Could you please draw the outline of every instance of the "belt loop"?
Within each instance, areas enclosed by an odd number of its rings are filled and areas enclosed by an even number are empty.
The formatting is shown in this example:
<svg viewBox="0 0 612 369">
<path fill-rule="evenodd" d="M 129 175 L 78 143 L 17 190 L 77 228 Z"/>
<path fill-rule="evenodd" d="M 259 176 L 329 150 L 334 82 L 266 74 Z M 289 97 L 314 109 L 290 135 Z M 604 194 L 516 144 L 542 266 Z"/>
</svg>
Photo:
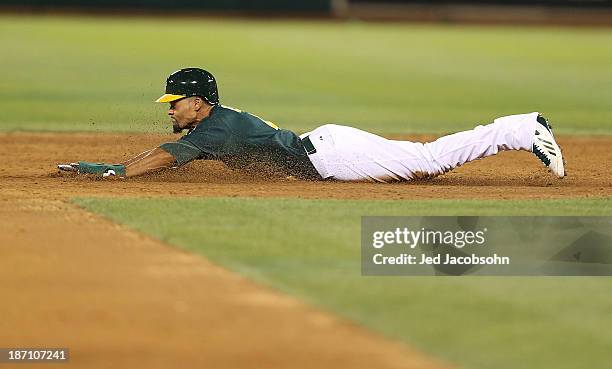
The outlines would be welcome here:
<svg viewBox="0 0 612 369">
<path fill-rule="evenodd" d="M 317 152 L 316 148 L 315 148 L 310 139 L 309 136 L 307 136 L 303 138 L 302 137 L 301 141 L 304 148 L 308 155 L 311 155 Z"/>
</svg>

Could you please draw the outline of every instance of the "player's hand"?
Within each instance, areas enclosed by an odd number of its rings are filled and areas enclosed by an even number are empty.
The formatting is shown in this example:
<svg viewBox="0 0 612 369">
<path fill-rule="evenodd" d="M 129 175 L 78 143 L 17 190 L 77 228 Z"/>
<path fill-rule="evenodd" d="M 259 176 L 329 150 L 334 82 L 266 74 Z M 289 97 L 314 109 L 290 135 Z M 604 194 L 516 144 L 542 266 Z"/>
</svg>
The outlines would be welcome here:
<svg viewBox="0 0 612 369">
<path fill-rule="evenodd" d="M 58 169 L 65 171 L 73 172 L 77 172 L 79 174 L 93 174 L 98 176 L 107 177 L 125 177 L 125 166 L 121 164 L 113 164 L 97 163 L 85 162 L 81 161 L 77 163 L 63 164 L 59 164 Z"/>
<path fill-rule="evenodd" d="M 103 178 L 111 178 L 109 177 L 117 178 L 121 178 L 125 177 L 125 169 L 123 169 L 123 175 L 119 175 L 115 169 L 107 169 L 102 175 Z"/>
<path fill-rule="evenodd" d="M 78 168 L 79 164 L 77 163 L 71 163 L 69 164 L 58 164 L 57 166 L 59 170 L 71 172 L 78 172 Z"/>
</svg>

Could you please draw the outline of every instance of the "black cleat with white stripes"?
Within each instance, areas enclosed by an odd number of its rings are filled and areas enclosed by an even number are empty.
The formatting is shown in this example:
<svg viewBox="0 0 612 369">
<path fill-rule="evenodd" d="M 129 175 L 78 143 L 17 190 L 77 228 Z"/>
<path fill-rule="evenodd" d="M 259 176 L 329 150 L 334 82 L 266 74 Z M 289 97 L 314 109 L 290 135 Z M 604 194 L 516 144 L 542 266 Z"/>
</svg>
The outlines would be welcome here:
<svg viewBox="0 0 612 369">
<path fill-rule="evenodd" d="M 538 114 L 532 151 L 556 177 L 562 178 L 565 176 L 564 161 L 559 145 L 557 144 L 553 135 L 552 128 L 546 119 L 542 116 Z"/>
</svg>

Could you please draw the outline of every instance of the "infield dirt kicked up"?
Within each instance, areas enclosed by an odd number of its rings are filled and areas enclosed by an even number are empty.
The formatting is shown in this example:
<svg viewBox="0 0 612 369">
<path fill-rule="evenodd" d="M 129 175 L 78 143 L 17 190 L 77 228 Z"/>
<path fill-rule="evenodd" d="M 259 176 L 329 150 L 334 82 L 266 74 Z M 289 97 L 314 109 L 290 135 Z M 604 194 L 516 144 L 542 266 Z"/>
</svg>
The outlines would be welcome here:
<svg viewBox="0 0 612 369">
<path fill-rule="evenodd" d="M 554 178 L 532 154 L 525 152 L 507 152 L 466 165 L 438 178 L 407 183 L 386 184 L 298 181 L 281 177 L 232 172 L 220 163 L 199 161 L 178 169 L 138 178 L 102 180 L 58 172 L 55 164 L 80 160 L 118 162 L 177 137 L 169 135 L 141 135 L 30 133 L 0 133 L 0 152 L 4 161 L 0 171 L 0 291 L 3 297 L 0 344 L 16 347 L 70 347 L 71 362 L 57 367 L 111 368 L 261 368 L 266 367 L 321 368 L 444 368 L 450 365 L 412 348 L 389 340 L 344 320 L 261 286 L 212 264 L 202 257 L 181 251 L 78 208 L 68 201 L 72 197 L 103 196 L 148 197 L 225 196 L 348 199 L 532 199 L 612 197 L 612 176 L 608 166 L 612 161 L 612 137 L 559 137 L 566 158 L 568 176 L 561 180 Z M 412 136 L 402 138 L 420 141 L 429 140 L 434 137 Z"/>
</svg>

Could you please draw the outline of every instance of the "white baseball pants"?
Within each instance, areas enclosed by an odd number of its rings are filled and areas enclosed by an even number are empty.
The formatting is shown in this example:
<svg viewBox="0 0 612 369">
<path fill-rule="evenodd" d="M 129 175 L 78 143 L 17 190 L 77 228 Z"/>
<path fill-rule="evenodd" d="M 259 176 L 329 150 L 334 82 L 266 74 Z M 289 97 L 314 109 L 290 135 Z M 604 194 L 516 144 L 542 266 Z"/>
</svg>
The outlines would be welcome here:
<svg viewBox="0 0 612 369">
<path fill-rule="evenodd" d="M 538 112 L 534 113 L 515 115 L 498 118 L 491 124 L 478 126 L 474 129 L 445 136 L 428 143 L 391 140 L 351 127 L 331 124 L 324 125 L 299 137 L 308 136 L 317 152 L 308 156 L 322 178 L 344 181 L 392 182 L 437 176 L 473 160 L 493 155 L 503 150 L 532 150 Z"/>
</svg>

